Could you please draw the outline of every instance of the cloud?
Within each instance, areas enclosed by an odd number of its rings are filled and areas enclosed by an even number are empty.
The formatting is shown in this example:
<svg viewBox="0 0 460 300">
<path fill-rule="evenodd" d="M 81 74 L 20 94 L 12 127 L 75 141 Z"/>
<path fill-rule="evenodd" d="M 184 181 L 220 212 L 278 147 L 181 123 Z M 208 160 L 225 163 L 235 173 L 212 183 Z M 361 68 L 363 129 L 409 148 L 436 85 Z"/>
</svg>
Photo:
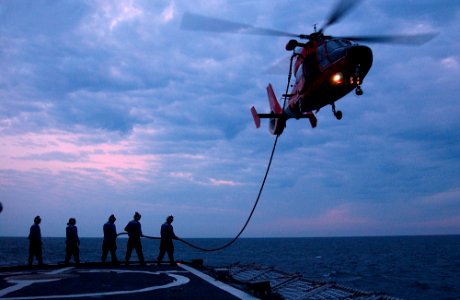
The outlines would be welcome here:
<svg viewBox="0 0 460 300">
<path fill-rule="evenodd" d="M 48 131 L 50 132 L 21 134 L 14 136 L 2 136 L 2 146 L 0 158 L 0 169 L 5 171 L 12 170 L 26 173 L 38 170 L 57 175 L 69 172 L 106 181 L 112 183 L 138 181 L 144 182 L 148 180 L 147 174 L 159 165 L 159 157 L 154 155 L 137 153 L 128 139 L 123 139 L 113 142 L 109 141 L 93 142 L 104 134 L 99 132 L 91 134 L 87 133 L 74 134 L 58 131 Z M 92 140 L 92 143 L 85 143 L 84 140 Z"/>
<path fill-rule="evenodd" d="M 432 205 L 447 205 L 456 204 L 460 203 L 460 188 L 454 188 L 449 190 L 440 192 L 435 194 L 423 197 L 420 199 L 421 203 Z"/>
<path fill-rule="evenodd" d="M 243 184 L 232 180 L 227 180 L 211 178 L 201 178 L 202 176 L 199 176 L 199 174 L 195 174 L 191 172 L 172 172 L 168 175 L 174 179 L 178 179 L 186 181 L 193 184 L 209 186 L 227 186 L 234 187 L 242 185 Z M 201 179 L 196 178 L 200 177 Z"/>
<path fill-rule="evenodd" d="M 242 184 L 234 181 L 228 180 L 226 180 L 210 178 L 210 181 L 212 185 L 217 186 L 238 186 Z"/>
<path fill-rule="evenodd" d="M 115 3 L 117 7 L 106 8 L 108 7 L 104 5 L 104 10 L 107 14 L 110 21 L 110 30 L 113 30 L 122 23 L 130 21 L 137 18 L 141 17 L 143 13 L 140 9 L 135 7 L 132 0 L 128 0 Z"/>
<path fill-rule="evenodd" d="M 442 58 L 441 64 L 446 68 L 454 71 L 458 71 L 460 66 L 457 57 L 451 56 L 450 56 L 443 59 Z"/>
<path fill-rule="evenodd" d="M 333 208 L 325 212 L 321 215 L 315 218 L 308 220 L 298 220 L 299 224 L 304 227 L 314 227 L 318 229 L 323 228 L 328 226 L 332 226 L 338 228 L 346 228 L 350 229 L 350 227 L 354 228 L 363 226 L 367 226 L 372 225 L 373 221 L 371 219 L 361 216 L 355 215 L 353 207 L 345 204 L 338 207 Z"/>
<path fill-rule="evenodd" d="M 268 230 L 264 230 L 264 233 L 273 236 L 278 236 L 283 234 L 283 232 L 289 232 L 289 236 L 336 235 L 338 236 L 347 235 L 347 232 L 354 232 L 355 235 L 368 235 L 375 231 L 381 224 L 381 220 L 377 220 L 370 217 L 362 215 L 362 211 L 359 205 L 350 203 L 343 203 L 336 206 L 329 207 L 313 216 L 311 215 L 300 217 L 295 213 L 290 217 L 281 216 L 269 222 L 263 222 L 255 226 L 266 226 Z M 259 231 L 263 228 L 257 228 Z"/>
<path fill-rule="evenodd" d="M 334 1 L 310 5 L 300 1 L 295 11 L 287 0 L 264 4 L 252 1 L 229 2 L 220 0 L 187 2 L 178 0 L 56 3 L 17 0 L 0 4 L 0 180 L 0 197 L 7 208 L 0 219 L 0 234 L 24 234 L 12 226 L 4 233 L 4 220 L 27 219 L 42 207 L 50 207 L 48 221 L 72 211 L 88 216 L 86 222 L 107 218 L 107 206 L 123 214 L 130 205 L 142 208 L 149 215 L 166 215 L 178 209 L 188 223 L 188 233 L 206 236 L 206 228 L 214 221 L 223 226 L 213 228 L 209 235 L 231 235 L 238 227 L 234 219 L 244 219 L 263 176 L 274 139 L 266 130 L 266 123 L 258 130 L 254 128 L 249 109 L 253 104 L 262 112 L 269 112 L 265 88 L 271 81 L 279 97 L 285 91 L 287 74 L 275 76 L 262 73 L 273 62 L 287 54 L 283 48 L 289 38 L 185 31 L 179 30 L 181 14 L 188 11 L 290 32 L 309 33 L 325 19 Z M 249 235 L 340 235 L 421 232 L 418 224 L 445 219 L 454 224 L 460 208 L 455 199 L 458 193 L 459 109 L 456 95 L 460 93 L 458 82 L 458 17 L 460 9 L 455 1 L 414 3 L 391 1 L 364 1 L 338 25 L 331 26 L 326 33 L 337 35 L 441 31 L 433 41 L 420 47 L 373 44 L 374 64 L 363 85 L 364 94 L 361 98 L 350 94 L 336 103 L 345 116 L 339 123 L 327 106 L 318 113 L 318 127 L 313 129 L 303 120 L 289 120 L 285 131 L 279 139 L 272 167 L 254 221 L 248 228 Z M 203 211 L 187 215 L 195 207 Z M 99 231 L 87 229 L 89 234 L 98 235 Z"/>
<path fill-rule="evenodd" d="M 161 15 L 162 18 L 161 18 L 164 23 L 169 22 L 174 18 L 175 14 L 175 5 L 174 1 L 171 1 L 168 6 L 164 9 Z"/>
<path fill-rule="evenodd" d="M 82 24 L 86 31 L 93 29 L 95 34 L 101 37 L 105 36 L 111 33 L 124 23 L 128 23 L 140 18 L 143 16 L 143 11 L 139 8 L 135 6 L 134 1 L 128 0 L 113 2 L 103 0 L 92 3 L 92 13 L 88 16 L 86 21 Z"/>
<path fill-rule="evenodd" d="M 458 234 L 457 233 L 460 229 L 460 215 L 456 215 L 454 216 L 440 219 L 424 222 L 419 222 L 418 226 L 426 230 L 425 234 L 430 233 Z"/>
</svg>

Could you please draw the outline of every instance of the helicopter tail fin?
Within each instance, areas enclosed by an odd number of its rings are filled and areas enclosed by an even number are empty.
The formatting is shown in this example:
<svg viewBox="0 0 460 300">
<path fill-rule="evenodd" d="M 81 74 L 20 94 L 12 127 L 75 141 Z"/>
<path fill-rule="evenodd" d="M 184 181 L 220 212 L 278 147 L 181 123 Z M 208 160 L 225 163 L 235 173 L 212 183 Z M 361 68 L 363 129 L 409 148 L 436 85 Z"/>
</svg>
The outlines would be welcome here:
<svg viewBox="0 0 460 300">
<path fill-rule="evenodd" d="M 261 118 L 266 118 L 270 119 L 269 126 L 269 131 L 274 135 L 280 135 L 283 131 L 285 127 L 286 123 L 287 117 L 279 103 L 276 97 L 271 84 L 267 85 L 267 92 L 269 104 L 271 111 L 268 115 L 264 113 L 261 114 L 257 112 L 254 106 L 250 109 L 257 129 L 260 128 Z"/>
<path fill-rule="evenodd" d="M 256 127 L 256 128 L 260 128 L 260 124 L 261 122 L 260 117 L 256 110 L 254 106 L 252 106 L 251 111 Z"/>
<path fill-rule="evenodd" d="M 279 103 L 274 92 L 273 88 L 271 84 L 270 83 L 267 87 L 267 91 L 268 99 L 272 115 L 270 118 L 269 127 L 269 131 L 274 135 L 281 135 L 284 130 L 286 123 L 286 118 L 282 108 Z"/>
<path fill-rule="evenodd" d="M 272 86 L 270 83 L 267 87 L 267 91 L 269 103 L 271 109 L 274 114 L 282 114 L 283 112 L 283 110 L 280 105 L 277 99 Z"/>
</svg>

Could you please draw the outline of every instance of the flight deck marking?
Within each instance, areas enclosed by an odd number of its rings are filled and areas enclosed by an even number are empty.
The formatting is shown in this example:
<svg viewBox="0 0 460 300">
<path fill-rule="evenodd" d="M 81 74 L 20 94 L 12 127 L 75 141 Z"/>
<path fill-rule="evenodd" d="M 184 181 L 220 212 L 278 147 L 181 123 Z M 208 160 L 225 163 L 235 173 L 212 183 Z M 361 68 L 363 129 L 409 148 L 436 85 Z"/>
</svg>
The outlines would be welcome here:
<svg viewBox="0 0 460 300">
<path fill-rule="evenodd" d="M 184 264 L 179 264 L 177 265 L 195 275 L 209 283 L 229 293 L 234 296 L 240 298 L 238 299 L 249 300 L 258 299 L 242 291 L 224 283 L 220 281 L 191 267 Z"/>
<path fill-rule="evenodd" d="M 46 273 L 38 274 L 38 278 L 37 275 L 24 272 L 15 273 L 19 275 L 5 278 L 6 282 L 15 283 L 15 285 L 9 287 L 4 289 L 0 290 L 0 298 L 10 293 L 31 285 L 34 283 L 39 283 L 56 281 L 62 279 L 62 276 L 53 276 L 73 269 L 73 267 L 69 267 L 67 268 L 59 269 Z M 11 275 L 15 275 L 12 272 Z M 46 276 L 50 274 L 52 276 Z M 25 274 L 30 274 L 26 276 Z"/>
<path fill-rule="evenodd" d="M 82 273 L 110 272 L 125 273 L 140 273 L 152 275 L 158 275 L 165 274 L 173 278 L 173 282 L 162 285 L 155 286 L 134 290 L 116 291 L 106 292 L 54 295 L 42 295 L 18 297 L 4 297 L 7 299 L 37 299 L 41 298 L 54 299 L 74 297 L 74 298 L 81 297 L 88 297 L 109 296 L 153 291 L 153 290 L 169 288 L 179 286 L 187 283 L 191 280 L 184 276 L 178 275 L 171 272 L 164 272 L 158 271 L 156 272 L 118 269 L 95 269 L 91 270 L 77 270 L 77 272 Z M 73 267 L 55 270 L 47 273 L 13 276 L 4 279 L 7 281 L 16 285 L 0 290 L 0 297 L 3 297 L 8 294 L 19 290 L 35 283 L 39 283 L 57 281 L 66 278 L 77 276 L 79 275 L 69 274 L 61 274 L 71 270 Z M 24 275 L 24 272 L 19 273 Z"/>
</svg>

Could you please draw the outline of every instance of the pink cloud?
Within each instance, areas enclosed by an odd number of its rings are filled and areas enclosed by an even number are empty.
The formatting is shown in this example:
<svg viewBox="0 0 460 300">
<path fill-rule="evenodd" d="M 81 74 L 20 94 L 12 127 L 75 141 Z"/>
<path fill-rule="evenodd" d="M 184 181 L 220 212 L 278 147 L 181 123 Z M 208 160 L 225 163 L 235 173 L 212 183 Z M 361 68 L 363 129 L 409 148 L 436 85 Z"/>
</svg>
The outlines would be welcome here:
<svg viewBox="0 0 460 300">
<path fill-rule="evenodd" d="M 311 218 L 306 217 L 302 218 L 289 218 L 280 220 L 278 226 L 287 230 L 292 230 L 293 228 L 301 232 L 329 232 L 334 231 L 338 233 L 345 231 L 352 232 L 359 232 L 363 233 L 363 229 L 370 228 L 374 228 L 377 222 L 377 221 L 368 217 L 360 215 L 356 213 L 357 209 L 351 204 L 343 204 L 330 209 L 315 217 Z"/>
<path fill-rule="evenodd" d="M 436 205 L 453 203 L 458 202 L 460 198 L 460 188 L 456 188 L 441 192 L 425 197 L 421 199 L 421 202 L 425 204 L 434 204 Z"/>
<path fill-rule="evenodd" d="M 23 172 L 42 170 L 56 174 L 62 172 L 73 172 L 88 176 L 93 172 L 103 175 L 109 182 L 132 181 L 147 181 L 147 173 L 159 165 L 159 157 L 151 154 L 139 154 L 134 151 L 133 142 L 130 138 L 114 142 L 106 142 L 87 144 L 83 144 L 81 140 L 96 140 L 98 133 L 88 134 L 79 134 L 57 131 L 51 131 L 40 133 L 29 133 L 12 136 L 1 136 L 0 149 L 0 170 L 13 170 Z"/>
<path fill-rule="evenodd" d="M 174 178 L 184 180 L 193 183 L 201 185 L 222 186 L 238 186 L 243 185 L 240 183 L 235 181 L 211 178 L 207 179 L 197 179 L 192 172 L 171 172 L 169 175 Z"/>
<path fill-rule="evenodd" d="M 174 1 L 171 1 L 168 6 L 164 9 L 161 15 L 161 20 L 166 23 L 166 22 L 170 22 L 174 17 L 175 13 L 175 5 Z"/>
<path fill-rule="evenodd" d="M 425 234 L 438 233 L 453 234 L 457 234 L 460 230 L 460 215 L 454 215 L 456 216 L 444 217 L 425 221 L 417 222 L 413 223 L 412 227 L 417 229 L 417 230 L 421 231 Z"/>
<path fill-rule="evenodd" d="M 185 180 L 189 181 L 193 181 L 193 174 L 189 172 L 171 172 L 169 175 L 174 178 L 182 179 Z"/>
<path fill-rule="evenodd" d="M 237 186 L 241 185 L 241 183 L 229 180 L 222 180 L 211 178 L 210 179 L 211 185 L 216 186 Z"/>
</svg>

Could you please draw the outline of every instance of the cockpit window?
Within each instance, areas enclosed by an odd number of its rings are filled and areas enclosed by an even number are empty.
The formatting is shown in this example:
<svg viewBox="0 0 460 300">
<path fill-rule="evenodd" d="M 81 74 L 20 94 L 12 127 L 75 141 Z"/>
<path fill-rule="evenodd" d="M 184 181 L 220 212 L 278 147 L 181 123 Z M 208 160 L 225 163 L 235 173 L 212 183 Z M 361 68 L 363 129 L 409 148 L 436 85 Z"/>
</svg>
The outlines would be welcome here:
<svg viewBox="0 0 460 300">
<path fill-rule="evenodd" d="M 346 47 L 354 44 L 351 41 L 342 39 L 338 39 L 336 40 L 332 40 L 328 41 L 328 51 L 339 48 L 344 47 Z"/>
<path fill-rule="evenodd" d="M 332 40 L 326 41 L 329 59 L 332 62 L 334 62 L 341 58 L 345 55 L 345 51 L 347 47 L 351 46 L 352 44 L 350 41 L 341 39 L 336 39 Z"/>
<path fill-rule="evenodd" d="M 343 47 L 343 45 L 339 42 L 341 41 L 334 40 L 330 40 L 328 41 L 327 42 L 327 47 L 328 53 L 330 53 L 334 51 L 334 50 L 338 48 Z"/>
</svg>

